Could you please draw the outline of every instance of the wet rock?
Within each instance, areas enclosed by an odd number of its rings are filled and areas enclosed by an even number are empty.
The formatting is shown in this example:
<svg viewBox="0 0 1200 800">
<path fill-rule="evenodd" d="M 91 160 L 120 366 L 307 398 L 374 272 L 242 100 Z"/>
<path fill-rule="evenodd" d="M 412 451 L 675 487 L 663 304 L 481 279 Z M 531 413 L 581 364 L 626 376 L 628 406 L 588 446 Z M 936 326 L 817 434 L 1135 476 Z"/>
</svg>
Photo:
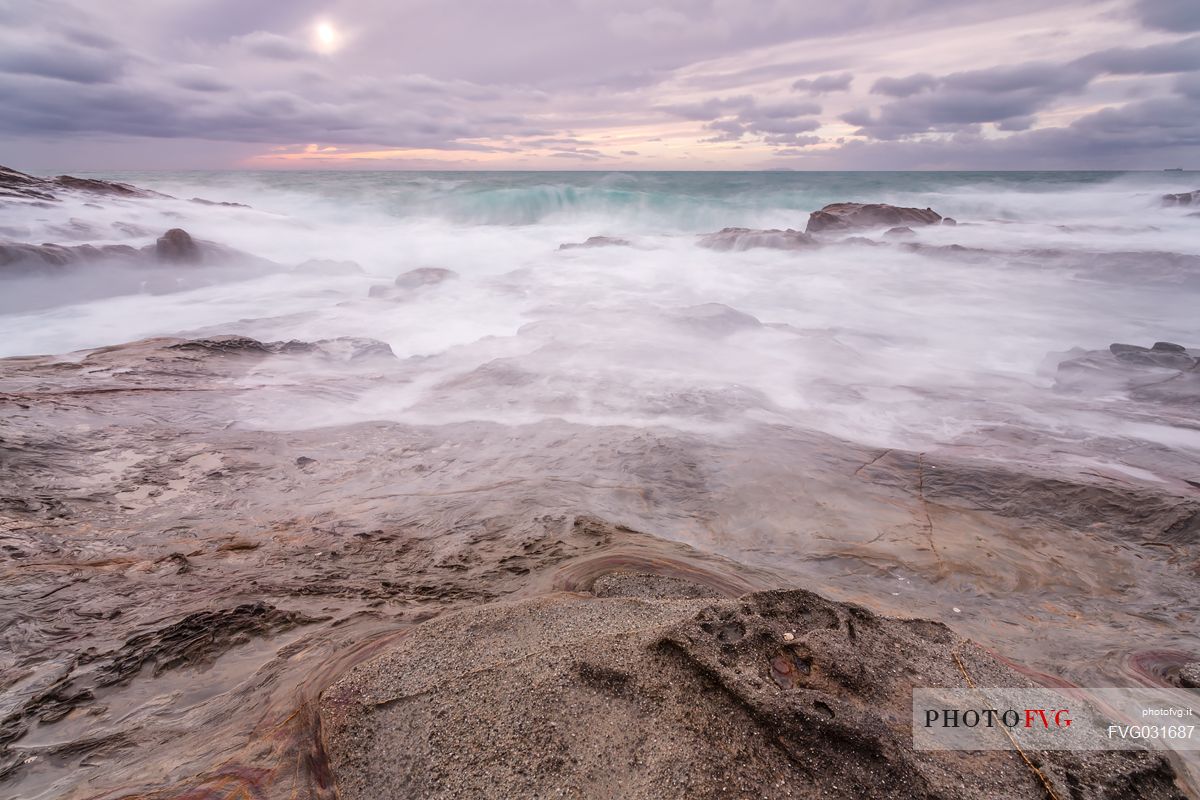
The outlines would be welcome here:
<svg viewBox="0 0 1200 800">
<path fill-rule="evenodd" d="M 806 230 L 809 234 L 821 232 L 892 226 L 919 226 L 935 224 L 941 221 L 942 217 L 931 209 L 904 208 L 885 204 L 837 203 L 828 205 L 810 215 Z"/>
<path fill-rule="evenodd" d="M 741 331 L 757 329 L 762 327 L 762 323 L 754 316 L 720 303 L 707 303 L 680 309 L 675 316 L 679 322 L 699 332 L 713 336 L 726 336 Z"/>
<path fill-rule="evenodd" d="M 321 695 L 321 725 L 337 794 L 344 800 L 379 797 L 550 797 L 569 785 L 583 796 L 641 798 L 795 797 L 918 798 L 1044 798 L 1047 790 L 1012 752 L 957 753 L 913 750 L 911 692 L 915 686 L 967 687 L 964 671 L 977 685 L 1034 686 L 1025 678 L 938 622 L 887 618 L 801 590 L 759 592 L 734 600 L 689 599 L 668 583 L 662 595 L 591 597 L 563 593 L 521 602 L 498 603 L 448 615 L 419 626 L 388 653 L 353 670 Z M 1084 799 L 1117 797 L 1182 798 L 1171 763 L 1154 752 L 1077 753 L 1060 751 L 1038 753 L 1040 768 L 1059 796 Z M 470 753 L 472 768 L 462 769 L 462 753 Z"/>
<path fill-rule="evenodd" d="M 1200 351 L 1174 349 L 1164 342 L 1153 348 L 1115 342 L 1106 350 L 1087 351 L 1079 349 L 1053 357 L 1057 363 L 1054 369 L 1055 389 L 1077 393 L 1100 393 L 1123 392 L 1132 398 L 1178 405 L 1192 405 L 1200 401 L 1200 371 L 1197 367 Z"/>
<path fill-rule="evenodd" d="M 1196 191 L 1172 194 L 1163 194 L 1161 203 L 1165 206 L 1188 206 L 1200 202 L 1200 189 Z"/>
<path fill-rule="evenodd" d="M 424 267 L 411 270 L 400 275 L 395 279 L 394 284 L 397 288 L 406 289 L 414 289 L 438 284 L 450 279 L 457 277 L 457 273 L 450 269 L 431 267 Z"/>
<path fill-rule="evenodd" d="M 0 198 L 8 198 L 38 201 L 51 201 L 56 199 L 53 193 L 45 180 L 28 175 L 6 167 L 0 166 Z"/>
<path fill-rule="evenodd" d="M 727 227 L 715 233 L 702 236 L 698 245 L 711 249 L 723 251 L 738 251 L 753 248 L 766 248 L 788 250 L 806 249 L 815 246 L 816 241 L 806 234 L 792 229 L 782 230 L 774 229 L 764 230 L 735 227 Z"/>
<path fill-rule="evenodd" d="M 958 224 L 956 219 L 948 217 L 944 217 L 941 222 L 942 225 L 953 226 Z"/>
<path fill-rule="evenodd" d="M 1195 365 L 1195 360 L 1188 355 L 1186 349 L 1177 345 L 1172 346 L 1168 343 L 1158 343 L 1153 349 L 1129 344 L 1114 343 L 1109 348 L 1110 352 L 1118 359 L 1126 363 L 1185 370 L 1191 370 Z"/>
<path fill-rule="evenodd" d="M 200 249 L 191 236 L 183 229 L 176 228 L 169 230 L 158 239 L 155 246 L 155 255 L 158 260 L 167 263 L 194 264 L 198 263 L 203 259 Z"/>
<path fill-rule="evenodd" d="M 906 226 L 902 226 L 892 228 L 886 231 L 884 235 L 888 237 L 899 238 L 905 238 L 914 236 L 915 232 L 910 228 Z"/>
<path fill-rule="evenodd" d="M 218 201 L 213 201 L 195 197 L 190 199 L 190 202 L 202 205 L 238 208 L 252 208 L 248 205 L 236 202 Z"/>
<path fill-rule="evenodd" d="M 167 626 L 129 638 L 118 650 L 99 659 L 101 663 L 95 672 L 97 687 L 127 683 L 148 666 L 153 676 L 185 666 L 201 666 L 209 664 L 226 651 L 253 638 L 271 635 L 302 625 L 318 622 L 322 619 L 291 611 L 282 611 L 262 601 L 221 610 L 197 612 Z"/>
<path fill-rule="evenodd" d="M 67 246 L 49 243 L 37 245 L 7 242 L 0 242 L 0 274 L 8 275 L 56 272 L 62 268 L 92 262 L 120 262 L 132 264 L 143 262 L 142 254 L 134 248 L 123 245 L 106 245 L 102 246 L 84 245 Z"/>
<path fill-rule="evenodd" d="M 606 236 L 593 236 L 581 243 L 564 243 L 559 245 L 558 250 L 566 250 L 584 248 L 589 248 L 611 246 L 630 246 L 630 242 L 621 238 Z"/>
<path fill-rule="evenodd" d="M 1180 669 L 1178 675 L 1178 680 L 1180 685 L 1185 688 L 1200 689 L 1200 660 L 1183 665 Z"/>
<path fill-rule="evenodd" d="M 53 179 L 52 183 L 56 186 L 66 190 L 126 197 L 160 197 L 164 195 L 135 187 L 129 184 L 93 179 L 88 179 L 62 175 Z"/>
</svg>

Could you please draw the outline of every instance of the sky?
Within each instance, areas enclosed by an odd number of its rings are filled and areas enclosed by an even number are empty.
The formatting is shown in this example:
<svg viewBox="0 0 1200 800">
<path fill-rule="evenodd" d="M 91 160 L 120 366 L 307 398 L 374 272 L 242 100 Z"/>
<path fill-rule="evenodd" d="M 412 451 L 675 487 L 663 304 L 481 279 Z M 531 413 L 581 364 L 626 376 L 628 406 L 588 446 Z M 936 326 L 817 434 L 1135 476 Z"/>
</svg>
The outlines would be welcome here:
<svg viewBox="0 0 1200 800">
<path fill-rule="evenodd" d="M 1127 169 L 1200 168 L 1200 0 L 836 0 L 253 0 L 0 0 L 0 163 L 29 171 L 173 169 Z"/>
</svg>

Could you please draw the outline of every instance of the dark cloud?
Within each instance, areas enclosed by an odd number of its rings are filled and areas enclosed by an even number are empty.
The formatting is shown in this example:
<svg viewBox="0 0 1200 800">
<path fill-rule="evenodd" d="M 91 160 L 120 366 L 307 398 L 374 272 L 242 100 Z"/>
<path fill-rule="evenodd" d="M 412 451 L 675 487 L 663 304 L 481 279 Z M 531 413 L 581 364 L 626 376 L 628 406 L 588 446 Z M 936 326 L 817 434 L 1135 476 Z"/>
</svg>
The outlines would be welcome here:
<svg viewBox="0 0 1200 800">
<path fill-rule="evenodd" d="M 209 142 L 213 154 L 246 153 L 229 143 L 253 143 L 257 152 L 328 153 L 395 148 L 530 153 L 559 160 L 603 161 L 609 154 L 643 152 L 647 166 L 665 150 L 685 156 L 687 145 L 702 138 L 726 156 L 772 149 L 811 159 L 862 158 L 864 167 L 890 157 L 893 167 L 937 158 L 935 144 L 945 146 L 945 167 L 978 151 L 981 163 L 1058 161 L 1064 167 L 1127 150 L 1149 160 L 1156 146 L 1173 162 L 1192 142 L 1188 117 L 1200 96 L 1200 36 L 1181 35 L 1200 28 L 1200 1 L 1122 0 L 1123 10 L 1079 0 L 960 0 L 846 0 L 838 4 L 803 4 L 788 0 L 529 0 L 463 0 L 451 11 L 434 0 L 300 0 L 282 5 L 231 0 L 123 0 L 119 9 L 79 0 L 0 0 L 0 135 L 6 150 L 47 153 L 43 141 L 62 140 L 62 152 L 85 152 L 94 141 L 127 142 L 133 162 L 151 140 Z M 979 48 L 977 68 L 956 71 L 932 65 L 966 63 L 946 41 L 996 25 L 994 48 Z M 1059 61 L 1009 60 L 1036 38 L 1064 43 Z M 312 34 L 319 18 L 341 31 L 344 47 L 318 52 Z M 859 141 L 822 140 L 815 132 L 839 119 L 855 127 Z M 1078 36 L 1050 36 L 1079 20 L 1081 31 L 1100 31 L 1089 49 Z M 1100 106 L 1106 108 L 1054 128 L 1038 127 Z M 892 64 L 897 75 L 878 78 L 883 63 Z M 307 151 L 308 143 L 337 146 L 334 150 Z M 927 40 L 928 54 L 912 48 Z"/>
<path fill-rule="evenodd" d="M 1024 131 L 1030 129 L 1036 122 L 1036 117 L 1030 115 L 1025 116 L 1011 117 L 1010 118 L 999 120 L 996 124 L 997 129 L 1003 131 Z"/>
<path fill-rule="evenodd" d="M 934 76 L 926 73 L 916 73 L 903 78 L 884 77 L 877 80 L 871 87 L 871 92 L 875 94 L 881 94 L 893 97 L 907 97 L 924 90 L 932 88 L 937 85 L 938 81 Z"/>
<path fill-rule="evenodd" d="M 1078 60 L 1074 66 L 1098 73 L 1125 74 L 1164 74 L 1190 71 L 1200 69 L 1200 35 L 1183 40 L 1138 48 L 1112 48 L 1095 53 Z M 1200 0 L 1196 0 L 1195 6 L 1200 9 Z"/>
<path fill-rule="evenodd" d="M 853 75 L 848 72 L 835 75 L 823 75 L 813 79 L 799 79 L 793 82 L 792 86 L 793 90 L 807 92 L 813 95 L 817 95 L 848 90 L 853 80 Z"/>
<path fill-rule="evenodd" d="M 1148 27 L 1179 32 L 1188 32 L 1200 30 L 1200 4 L 1194 0 L 1138 0 L 1134 8 L 1144 24 Z"/>
</svg>

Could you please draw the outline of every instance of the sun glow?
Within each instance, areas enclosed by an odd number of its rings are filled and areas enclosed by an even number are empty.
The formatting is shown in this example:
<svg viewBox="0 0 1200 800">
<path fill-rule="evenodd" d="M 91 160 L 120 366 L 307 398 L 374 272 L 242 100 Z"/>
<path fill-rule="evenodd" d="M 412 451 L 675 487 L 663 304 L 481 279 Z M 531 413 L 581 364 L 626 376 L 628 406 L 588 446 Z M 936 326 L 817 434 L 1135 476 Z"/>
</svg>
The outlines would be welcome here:
<svg viewBox="0 0 1200 800">
<path fill-rule="evenodd" d="M 331 53 L 337 50 L 342 42 L 342 37 L 339 31 L 328 21 L 318 21 L 313 27 L 313 46 L 320 53 Z"/>
</svg>

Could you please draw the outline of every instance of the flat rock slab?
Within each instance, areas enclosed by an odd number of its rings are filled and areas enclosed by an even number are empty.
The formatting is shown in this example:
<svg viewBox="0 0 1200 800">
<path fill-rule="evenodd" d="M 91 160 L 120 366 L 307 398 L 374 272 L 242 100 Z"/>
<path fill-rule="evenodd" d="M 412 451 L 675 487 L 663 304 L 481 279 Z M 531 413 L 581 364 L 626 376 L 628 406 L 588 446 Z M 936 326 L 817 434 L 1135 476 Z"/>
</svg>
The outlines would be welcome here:
<svg viewBox="0 0 1200 800">
<path fill-rule="evenodd" d="M 324 742 L 340 798 L 562 797 L 575 798 L 1046 798 L 1046 788 L 1016 752 L 914 752 L 911 741 L 912 686 L 963 687 L 965 670 L 978 685 L 1032 686 L 1023 678 L 938 622 L 887 618 L 801 590 L 761 592 L 730 600 L 696 597 L 673 580 L 626 576 L 598 580 L 600 596 L 561 593 L 519 602 L 498 603 L 452 614 L 419 626 L 394 649 L 354 670 L 324 693 L 320 702 Z M 1060 798 L 1182 798 L 1167 761 L 1149 753 L 1034 753 L 1031 756 Z"/>
</svg>

